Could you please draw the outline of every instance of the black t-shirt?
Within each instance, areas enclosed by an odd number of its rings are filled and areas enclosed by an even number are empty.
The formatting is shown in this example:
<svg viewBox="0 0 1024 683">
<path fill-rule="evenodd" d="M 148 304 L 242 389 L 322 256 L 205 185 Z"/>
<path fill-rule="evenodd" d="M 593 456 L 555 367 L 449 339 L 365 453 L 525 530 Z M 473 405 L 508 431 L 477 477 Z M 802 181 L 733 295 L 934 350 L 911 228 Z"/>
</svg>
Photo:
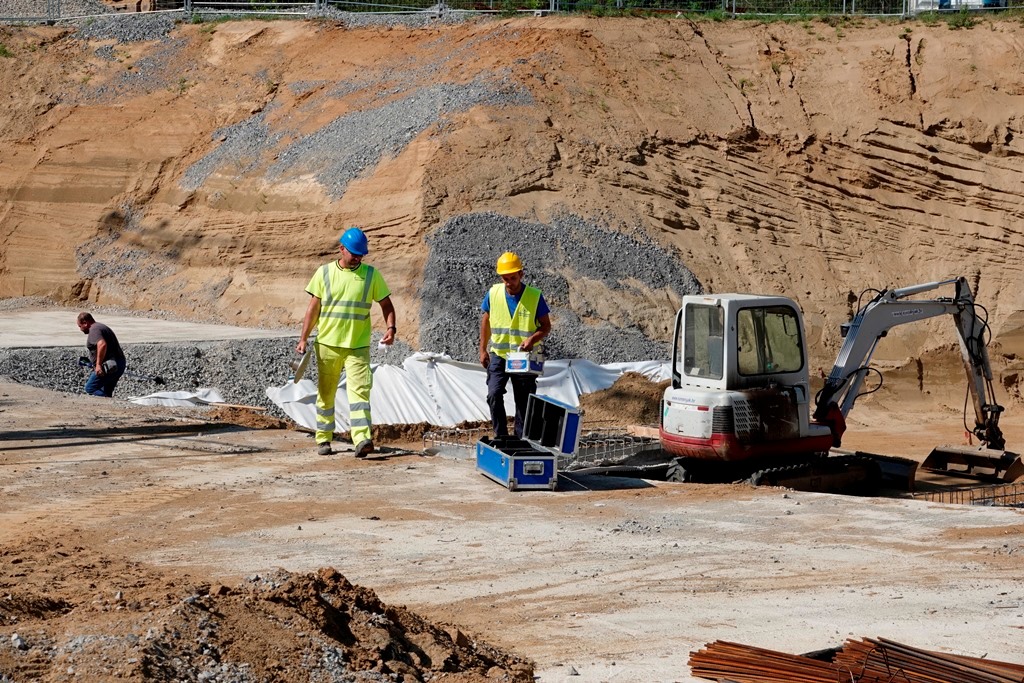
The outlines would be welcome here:
<svg viewBox="0 0 1024 683">
<path fill-rule="evenodd" d="M 107 326 L 98 322 L 94 322 L 90 327 L 87 339 L 87 348 L 89 353 L 90 361 L 95 365 L 96 359 L 98 342 L 102 339 L 106 342 L 107 347 L 105 360 L 109 360 L 124 361 L 125 357 L 117 338 L 113 331 Z"/>
</svg>

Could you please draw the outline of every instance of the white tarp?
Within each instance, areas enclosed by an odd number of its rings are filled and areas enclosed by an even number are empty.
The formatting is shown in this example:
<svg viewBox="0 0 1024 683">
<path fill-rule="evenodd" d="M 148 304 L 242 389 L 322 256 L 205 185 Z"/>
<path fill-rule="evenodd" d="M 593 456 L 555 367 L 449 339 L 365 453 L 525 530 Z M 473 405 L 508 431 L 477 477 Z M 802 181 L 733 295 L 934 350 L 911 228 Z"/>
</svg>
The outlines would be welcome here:
<svg viewBox="0 0 1024 683">
<path fill-rule="evenodd" d="M 224 403 L 224 399 L 217 389 L 211 388 L 198 388 L 194 392 L 182 391 L 173 391 L 159 392 L 142 397 L 134 397 L 127 399 L 131 402 L 143 405 L 174 406 L 182 407 L 199 406 Z"/>
<path fill-rule="evenodd" d="M 489 411 L 486 402 L 486 370 L 480 365 L 456 361 L 443 354 L 420 352 L 408 357 L 402 366 L 372 365 L 374 386 L 370 397 L 374 424 L 413 424 L 424 422 L 439 426 L 453 426 L 465 421 L 489 421 Z M 656 382 L 668 379 L 670 370 L 668 361 L 650 361 L 598 365 L 585 359 L 546 361 L 543 376 L 538 378 L 538 393 L 575 407 L 579 405 L 579 396 L 610 387 L 624 372 L 637 372 Z M 284 386 L 267 388 L 267 396 L 298 424 L 315 430 L 316 387 L 310 380 L 304 379 L 297 383 L 288 382 Z M 336 431 L 347 431 L 349 424 L 345 374 L 343 374 L 337 392 L 335 406 Z M 506 409 L 509 415 L 515 414 L 513 394 L 510 385 L 505 395 Z"/>
</svg>

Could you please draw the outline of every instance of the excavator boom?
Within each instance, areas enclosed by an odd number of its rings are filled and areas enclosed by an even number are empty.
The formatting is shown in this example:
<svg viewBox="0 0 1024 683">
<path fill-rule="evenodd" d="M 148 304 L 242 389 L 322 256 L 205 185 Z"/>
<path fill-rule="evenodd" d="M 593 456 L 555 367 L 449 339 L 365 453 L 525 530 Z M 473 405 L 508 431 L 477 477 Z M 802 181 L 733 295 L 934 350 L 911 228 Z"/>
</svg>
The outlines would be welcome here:
<svg viewBox="0 0 1024 683">
<path fill-rule="evenodd" d="M 878 343 L 892 327 L 944 315 L 952 316 L 957 331 L 975 422 L 972 432 L 982 444 L 979 448 L 944 446 L 934 449 L 922 465 L 925 469 L 1011 481 L 1024 473 L 1024 466 L 1017 455 L 1004 451 L 1005 440 L 999 426 L 999 419 L 1004 409 L 995 398 L 987 346 L 988 322 L 977 313 L 979 309 L 966 278 L 960 278 L 880 291 L 844 328 L 844 341 L 831 372 L 815 401 L 814 420 L 833 425 L 837 411 L 844 418 L 852 408 L 869 371 L 868 363 Z M 949 285 L 955 285 L 955 296 L 930 299 L 909 298 Z"/>
</svg>

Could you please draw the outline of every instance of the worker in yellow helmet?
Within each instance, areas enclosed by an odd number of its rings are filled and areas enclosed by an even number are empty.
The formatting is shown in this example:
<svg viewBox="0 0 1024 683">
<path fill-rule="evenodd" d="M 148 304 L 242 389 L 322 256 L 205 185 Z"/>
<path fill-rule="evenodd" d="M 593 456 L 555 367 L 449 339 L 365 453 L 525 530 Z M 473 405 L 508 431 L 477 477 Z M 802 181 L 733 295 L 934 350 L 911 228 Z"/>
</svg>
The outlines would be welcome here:
<svg viewBox="0 0 1024 683">
<path fill-rule="evenodd" d="M 395 309 L 390 298 L 390 291 L 378 270 L 362 261 L 368 250 L 368 239 L 359 227 L 351 227 L 339 239 L 339 258 L 318 268 L 306 288 L 310 298 L 295 351 L 301 354 L 306 352 L 307 340 L 315 324 L 318 330 L 314 343 L 318 372 L 316 440 L 319 455 L 330 455 L 335 423 L 335 398 L 342 369 L 346 372 L 350 419 L 350 431 L 356 457 L 361 458 L 374 451 L 370 402 L 372 379 L 369 350 L 372 328 L 370 316 L 373 302 L 378 302 L 387 328 L 380 343 L 391 345 L 397 334 Z"/>
<path fill-rule="evenodd" d="M 507 252 L 498 257 L 496 271 L 503 281 L 492 286 L 483 300 L 480 333 L 479 355 L 481 364 L 487 371 L 488 402 L 495 437 L 508 437 L 508 430 L 504 399 L 507 384 L 511 378 L 515 404 L 514 432 L 516 437 L 522 436 L 528 397 L 536 391 L 536 377 L 532 375 L 507 374 L 504 364 L 509 352 L 539 350 L 542 341 L 551 331 L 549 308 L 539 289 L 525 285 L 522 261 L 515 253 Z"/>
</svg>

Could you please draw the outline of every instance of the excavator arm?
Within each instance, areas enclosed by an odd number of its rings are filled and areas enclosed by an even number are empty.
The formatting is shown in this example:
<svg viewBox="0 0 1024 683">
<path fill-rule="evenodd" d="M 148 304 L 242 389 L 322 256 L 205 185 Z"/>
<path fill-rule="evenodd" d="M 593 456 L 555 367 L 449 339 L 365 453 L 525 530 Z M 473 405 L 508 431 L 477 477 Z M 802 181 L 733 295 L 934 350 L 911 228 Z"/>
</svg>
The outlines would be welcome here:
<svg viewBox="0 0 1024 683">
<path fill-rule="evenodd" d="M 820 423 L 829 424 L 835 432 L 837 423 L 842 424 L 858 397 L 866 376 L 872 370 L 868 365 L 880 339 L 893 327 L 943 315 L 952 315 L 957 330 L 975 416 L 974 434 L 990 449 L 1002 449 L 1006 445 L 998 424 L 1003 408 L 996 400 L 992 385 L 992 373 L 986 347 L 988 328 L 986 320 L 978 316 L 972 292 L 965 278 L 960 278 L 881 291 L 866 305 L 859 310 L 851 322 L 844 326 L 844 340 L 834 365 L 823 387 L 816 397 L 814 419 Z M 930 299 L 910 299 L 910 297 L 949 285 L 955 285 L 955 296 Z"/>
</svg>

